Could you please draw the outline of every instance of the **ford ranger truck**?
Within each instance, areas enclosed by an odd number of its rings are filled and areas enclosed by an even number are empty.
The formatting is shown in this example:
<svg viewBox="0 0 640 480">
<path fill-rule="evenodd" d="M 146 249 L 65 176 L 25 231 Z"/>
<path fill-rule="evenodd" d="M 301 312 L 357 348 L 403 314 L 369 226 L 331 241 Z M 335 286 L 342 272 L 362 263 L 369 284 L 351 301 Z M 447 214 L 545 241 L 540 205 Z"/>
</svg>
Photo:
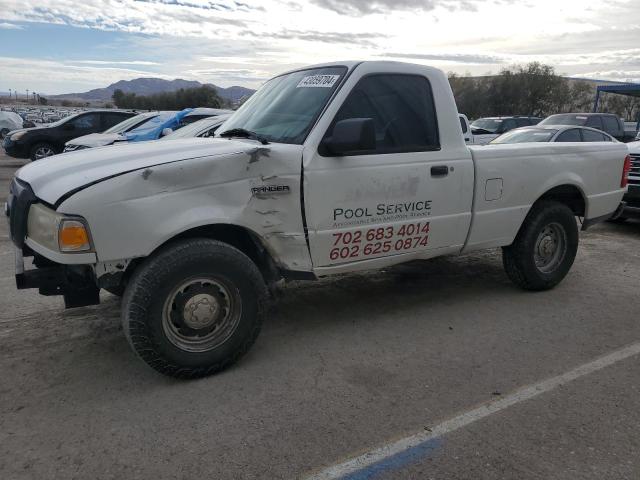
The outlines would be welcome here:
<svg viewBox="0 0 640 480">
<path fill-rule="evenodd" d="M 405 262 L 502 246 L 505 272 L 516 285 L 529 290 L 547 290 L 560 283 L 572 266 L 578 246 L 577 216 L 582 218 L 582 229 L 612 216 L 622 201 L 628 169 L 627 146 L 617 143 L 511 144 L 474 148 L 465 145 L 452 92 L 444 72 L 424 66 L 391 62 L 340 62 L 294 70 L 269 80 L 209 138 L 146 143 L 71 152 L 22 167 L 15 175 L 6 209 L 16 253 L 17 288 L 37 288 L 43 295 L 63 295 L 66 307 L 98 304 L 100 288 L 122 296 L 122 324 L 129 343 L 141 359 L 158 371 L 175 377 L 198 377 L 218 372 L 238 360 L 256 340 L 276 283 L 282 280 L 309 280 L 349 272 L 380 269 Z"/>
</svg>

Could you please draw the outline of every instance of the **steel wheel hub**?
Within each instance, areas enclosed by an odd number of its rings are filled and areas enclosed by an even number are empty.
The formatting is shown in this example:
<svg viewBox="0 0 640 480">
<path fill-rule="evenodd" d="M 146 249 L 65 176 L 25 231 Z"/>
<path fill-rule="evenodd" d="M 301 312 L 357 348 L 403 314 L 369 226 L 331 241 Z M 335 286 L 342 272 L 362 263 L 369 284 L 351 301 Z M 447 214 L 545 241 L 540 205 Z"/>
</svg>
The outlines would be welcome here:
<svg viewBox="0 0 640 480">
<path fill-rule="evenodd" d="M 557 223 L 551 223 L 543 228 L 537 238 L 534 250 L 534 259 L 536 267 L 543 273 L 548 273 L 554 271 L 562 262 L 565 256 L 567 245 L 567 236 L 564 227 Z"/>
<path fill-rule="evenodd" d="M 165 302 L 162 321 L 164 331 L 169 341 L 177 347 L 183 350 L 193 352 L 203 352 L 211 350 L 225 342 L 233 333 L 239 324 L 241 312 L 241 304 L 238 291 L 234 286 L 224 281 L 211 278 L 194 278 L 186 281 L 171 291 Z"/>
<path fill-rule="evenodd" d="M 212 324 L 216 318 L 218 312 L 220 308 L 217 300 L 213 295 L 205 294 L 197 294 L 190 298 L 185 304 L 183 315 L 186 325 L 196 330 L 204 328 Z"/>
</svg>

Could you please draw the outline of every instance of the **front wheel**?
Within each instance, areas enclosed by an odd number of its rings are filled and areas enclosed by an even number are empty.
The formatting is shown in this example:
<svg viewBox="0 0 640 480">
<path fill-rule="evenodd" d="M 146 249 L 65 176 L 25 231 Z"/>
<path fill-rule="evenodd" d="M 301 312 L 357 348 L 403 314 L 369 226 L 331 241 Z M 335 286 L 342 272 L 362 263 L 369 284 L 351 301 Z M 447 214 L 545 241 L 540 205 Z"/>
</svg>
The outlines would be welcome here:
<svg viewBox="0 0 640 480">
<path fill-rule="evenodd" d="M 30 159 L 33 161 L 40 160 L 40 159 L 55 155 L 57 152 L 55 148 L 51 144 L 45 143 L 38 143 L 31 148 L 30 155 Z"/>
<path fill-rule="evenodd" d="M 135 272 L 127 286 L 123 300 L 122 318 L 124 330 L 130 344 L 140 358 L 153 368 L 166 375 L 183 378 L 194 378 L 209 375 L 225 369 L 247 352 L 258 336 L 267 298 L 267 290 L 259 269 L 246 255 L 229 245 L 209 239 L 190 239 L 173 244 L 147 260 Z"/>
<path fill-rule="evenodd" d="M 528 290 L 546 290 L 555 287 L 568 273 L 574 261 L 577 251 L 579 235 L 575 218 L 573 212 L 564 204 L 553 201 L 542 201 L 532 207 L 512 245 L 503 248 L 503 264 L 508 276 L 516 285 Z"/>
</svg>

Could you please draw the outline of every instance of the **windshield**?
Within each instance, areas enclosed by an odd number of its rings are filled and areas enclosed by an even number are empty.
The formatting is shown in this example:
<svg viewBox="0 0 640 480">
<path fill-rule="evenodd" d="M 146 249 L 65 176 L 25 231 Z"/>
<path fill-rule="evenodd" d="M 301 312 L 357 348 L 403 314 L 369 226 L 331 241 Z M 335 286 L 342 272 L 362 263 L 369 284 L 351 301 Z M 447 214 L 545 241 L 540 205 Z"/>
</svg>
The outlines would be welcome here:
<svg viewBox="0 0 640 480">
<path fill-rule="evenodd" d="M 502 124 L 503 120 L 497 119 L 480 119 L 475 121 L 471 125 L 472 129 L 480 129 L 484 130 L 488 132 L 495 133 L 499 129 Z"/>
<path fill-rule="evenodd" d="M 490 142 L 492 144 L 509 144 L 518 143 L 541 142 L 548 142 L 558 130 L 552 129 L 515 129 L 517 130 L 512 130 L 504 134 Z"/>
<path fill-rule="evenodd" d="M 103 132 L 104 133 L 122 133 L 139 126 L 144 122 L 150 119 L 155 117 L 157 115 L 141 114 L 129 118 L 115 125 Z"/>
<path fill-rule="evenodd" d="M 328 67 L 299 71 L 273 78 L 263 85 L 224 125 L 224 130 L 241 129 L 256 133 L 268 141 L 280 143 L 302 144 L 322 110 L 346 73 L 346 67 Z"/>
<path fill-rule="evenodd" d="M 585 115 L 558 114 L 557 114 L 548 117 L 539 123 L 539 125 L 572 125 L 585 126 L 587 122 L 589 117 Z"/>
</svg>

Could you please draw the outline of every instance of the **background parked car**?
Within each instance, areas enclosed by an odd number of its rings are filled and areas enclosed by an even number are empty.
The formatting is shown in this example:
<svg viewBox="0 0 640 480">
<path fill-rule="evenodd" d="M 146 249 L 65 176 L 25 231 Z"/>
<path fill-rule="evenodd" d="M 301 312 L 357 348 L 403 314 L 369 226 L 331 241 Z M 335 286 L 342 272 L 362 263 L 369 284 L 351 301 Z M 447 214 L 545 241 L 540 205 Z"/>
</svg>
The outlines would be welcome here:
<svg viewBox="0 0 640 480">
<path fill-rule="evenodd" d="M 632 142 L 627 144 L 630 153 L 631 167 L 628 178 L 628 190 L 623 199 L 626 204 L 621 216 L 617 219 L 622 221 L 631 217 L 640 218 L 640 141 Z"/>
<path fill-rule="evenodd" d="M 16 113 L 12 112 L 0 111 L 0 139 L 4 138 L 8 132 L 15 130 L 20 129 L 24 127 L 22 117 Z"/>
<path fill-rule="evenodd" d="M 77 114 L 65 118 L 59 121 L 45 126 L 13 131 L 4 138 L 3 147 L 8 155 L 18 158 L 28 158 L 36 160 L 62 152 L 66 142 L 74 138 L 91 133 L 101 132 L 136 114 L 132 112 L 112 110 L 94 110 Z"/>
<path fill-rule="evenodd" d="M 205 138 L 212 137 L 218 129 L 232 114 L 224 114 L 213 117 L 206 118 L 190 124 L 163 137 L 161 140 L 164 141 L 179 139 L 200 137 Z"/>
<path fill-rule="evenodd" d="M 541 118 L 528 116 L 511 116 L 507 117 L 489 117 L 477 119 L 471 123 L 471 130 L 474 139 L 474 143 L 482 145 L 488 143 L 500 135 L 513 129 L 521 127 L 535 125 L 541 121 Z"/>
<path fill-rule="evenodd" d="M 204 118 L 218 117 L 222 114 L 228 116 L 229 110 L 206 108 L 196 108 L 194 109 L 186 109 L 180 112 L 172 111 L 149 112 L 140 114 L 121 123 L 102 133 L 88 135 L 70 140 L 65 147 L 65 152 L 88 148 L 111 145 L 115 143 L 156 140 L 170 134 L 170 132 L 179 131 L 188 126 L 199 121 Z"/>
<path fill-rule="evenodd" d="M 620 141 L 631 141 L 634 137 L 628 138 L 625 134 L 625 130 L 623 120 L 616 115 L 603 113 L 567 113 L 565 114 L 557 114 L 549 116 L 540 122 L 540 125 L 571 125 L 591 127 L 605 132 Z"/>
<path fill-rule="evenodd" d="M 613 137 L 606 133 L 593 128 L 584 127 L 553 125 L 539 125 L 531 127 L 524 127 L 512 130 L 498 137 L 490 142 L 490 144 L 509 144 L 520 143 L 543 142 L 612 142 L 616 141 Z"/>
<path fill-rule="evenodd" d="M 229 115 L 233 113 L 233 110 L 212 108 L 204 107 L 198 107 L 192 109 L 181 121 L 180 127 L 196 122 L 205 118 L 214 117 L 221 115 Z"/>
<path fill-rule="evenodd" d="M 75 138 L 67 142 L 64 149 L 65 152 L 74 151 L 79 149 L 83 149 L 110 145 L 118 141 L 128 141 L 124 134 L 132 133 L 134 139 L 136 133 L 140 131 L 145 131 L 145 127 L 148 123 L 157 119 L 163 123 L 177 114 L 177 111 L 154 111 L 139 114 L 125 120 L 115 125 L 101 133 L 94 133 Z"/>
</svg>

